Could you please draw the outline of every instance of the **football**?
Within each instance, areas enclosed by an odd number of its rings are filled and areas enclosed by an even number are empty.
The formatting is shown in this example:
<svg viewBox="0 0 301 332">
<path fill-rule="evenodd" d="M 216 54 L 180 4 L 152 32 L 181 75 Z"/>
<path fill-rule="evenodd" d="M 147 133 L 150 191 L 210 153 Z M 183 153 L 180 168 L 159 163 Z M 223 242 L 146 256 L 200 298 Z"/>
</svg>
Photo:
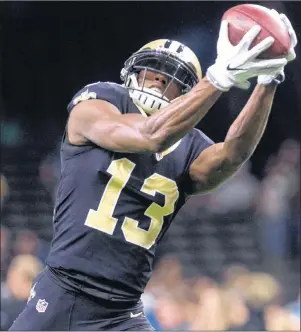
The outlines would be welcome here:
<svg viewBox="0 0 301 332">
<path fill-rule="evenodd" d="M 279 58 L 287 56 L 290 48 L 290 37 L 287 29 L 281 19 L 273 16 L 268 8 L 259 5 L 249 4 L 241 4 L 243 5 L 238 5 L 231 8 L 225 12 L 222 19 L 229 21 L 229 39 L 232 45 L 237 45 L 247 31 L 255 25 L 260 25 L 262 28 L 257 37 L 252 44 L 251 47 L 255 46 L 261 41 L 267 37 L 272 36 L 275 40 L 273 44 L 268 49 L 262 53 L 259 57 L 264 59 Z"/>
</svg>

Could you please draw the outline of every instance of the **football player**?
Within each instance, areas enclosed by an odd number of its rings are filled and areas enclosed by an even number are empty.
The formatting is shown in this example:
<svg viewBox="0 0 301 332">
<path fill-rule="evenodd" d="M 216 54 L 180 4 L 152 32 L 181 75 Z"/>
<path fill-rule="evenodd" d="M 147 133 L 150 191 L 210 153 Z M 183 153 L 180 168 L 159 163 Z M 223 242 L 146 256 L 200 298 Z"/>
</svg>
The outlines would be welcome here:
<svg viewBox="0 0 301 332">
<path fill-rule="evenodd" d="M 217 47 L 217 59 L 202 78 L 201 66 L 195 54 L 183 44 L 170 40 L 157 40 L 149 43 L 136 52 L 126 61 L 121 73 L 123 85 L 106 82 L 99 82 L 87 85 L 74 96 L 68 106 L 69 116 L 61 148 L 61 177 L 57 194 L 54 213 L 54 236 L 46 268 L 35 281 L 35 294 L 9 330 L 153 330 L 144 315 L 140 298 L 152 272 L 152 266 L 156 248 L 179 209 L 190 195 L 203 193 L 213 190 L 235 173 L 252 154 L 261 138 L 267 123 L 277 85 L 284 79 L 283 71 L 286 64 L 295 57 L 296 36 L 290 23 L 284 15 L 280 15 L 291 35 L 291 49 L 288 58 L 260 60 L 256 57 L 273 44 L 273 37 L 268 37 L 253 48 L 249 48 L 261 28 L 256 26 L 249 30 L 237 46 L 232 46 L 228 39 L 228 22 L 222 21 Z M 246 105 L 230 128 L 224 142 L 215 143 L 202 132 L 193 128 L 206 114 L 222 93 L 228 91 L 234 86 L 245 89 L 249 87 L 250 77 L 258 77 L 258 83 Z"/>
</svg>

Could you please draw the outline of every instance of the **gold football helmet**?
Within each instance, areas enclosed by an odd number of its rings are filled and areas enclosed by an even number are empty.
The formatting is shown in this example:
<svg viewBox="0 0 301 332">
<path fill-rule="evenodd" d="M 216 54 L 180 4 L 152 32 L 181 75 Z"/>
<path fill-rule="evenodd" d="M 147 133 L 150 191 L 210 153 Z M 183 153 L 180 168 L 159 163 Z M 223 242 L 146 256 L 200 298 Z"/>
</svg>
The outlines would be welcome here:
<svg viewBox="0 0 301 332">
<path fill-rule="evenodd" d="M 169 86 L 173 82 L 177 82 L 181 87 L 182 94 L 186 93 L 194 86 L 195 86 L 202 77 L 201 67 L 197 57 L 191 49 L 177 41 L 163 39 L 159 39 L 151 42 L 145 45 L 136 52 L 125 62 L 124 67 L 121 72 L 121 78 L 124 82 L 124 86 L 129 89 L 129 93 L 134 102 L 140 106 L 145 112 L 149 114 L 168 105 L 170 101 L 166 98 L 165 94 Z M 169 83 L 163 93 L 144 87 L 145 79 L 145 75 L 141 86 L 138 86 L 137 76 L 139 72 L 148 70 L 162 74 L 169 78 Z"/>
</svg>

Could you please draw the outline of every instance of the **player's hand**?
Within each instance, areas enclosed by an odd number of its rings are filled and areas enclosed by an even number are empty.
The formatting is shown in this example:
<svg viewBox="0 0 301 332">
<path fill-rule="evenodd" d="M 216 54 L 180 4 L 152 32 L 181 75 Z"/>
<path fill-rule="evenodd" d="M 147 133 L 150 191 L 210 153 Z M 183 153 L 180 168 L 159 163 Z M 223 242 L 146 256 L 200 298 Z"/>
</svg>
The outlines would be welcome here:
<svg viewBox="0 0 301 332">
<path fill-rule="evenodd" d="M 282 21 L 283 23 L 286 27 L 288 32 L 291 39 L 291 46 L 288 54 L 286 57 L 287 62 L 294 60 L 296 56 L 295 48 L 297 44 L 297 38 L 296 33 L 290 21 L 285 14 L 279 14 L 275 9 L 271 9 L 271 14 L 276 18 Z M 270 75 L 259 75 L 258 78 L 257 83 L 265 85 L 269 84 L 273 81 L 274 81 L 279 84 L 279 83 L 283 82 L 285 78 L 284 71 L 284 65 L 282 69 L 280 72 L 271 73 Z"/>
<path fill-rule="evenodd" d="M 214 64 L 208 68 L 206 75 L 208 79 L 214 86 L 220 90 L 225 91 L 229 90 L 232 86 L 236 86 L 240 88 L 247 89 L 250 85 L 248 79 L 262 75 L 268 75 L 272 74 L 276 71 L 280 72 L 283 66 L 288 62 L 285 58 L 264 60 L 256 59 L 258 56 L 272 45 L 274 41 L 274 37 L 267 37 L 254 47 L 249 49 L 252 43 L 262 28 L 257 25 L 252 27 L 244 36 L 237 46 L 233 46 L 229 40 L 228 33 L 228 23 L 225 19 L 221 24 L 217 46 L 217 58 Z"/>
<path fill-rule="evenodd" d="M 286 58 L 288 62 L 289 62 L 295 59 L 296 57 L 295 48 L 297 44 L 297 37 L 295 32 L 290 21 L 286 15 L 282 13 L 280 14 L 274 9 L 272 9 L 271 12 L 272 15 L 276 18 L 281 20 L 287 29 L 291 40 L 291 46 L 288 54 Z"/>
<path fill-rule="evenodd" d="M 291 41 L 291 46 L 288 54 L 286 58 L 287 62 L 289 62 L 295 59 L 296 57 L 295 48 L 297 44 L 297 39 L 296 34 L 294 30 L 290 21 L 285 14 L 279 14 L 276 10 L 272 9 L 271 14 L 276 18 L 282 20 L 288 31 Z M 270 75 L 259 75 L 258 78 L 258 84 L 262 84 L 265 85 L 269 84 L 273 81 L 274 81 L 279 84 L 280 83 L 284 81 L 285 77 L 284 70 L 284 65 L 282 69 L 280 72 L 271 73 Z"/>
</svg>

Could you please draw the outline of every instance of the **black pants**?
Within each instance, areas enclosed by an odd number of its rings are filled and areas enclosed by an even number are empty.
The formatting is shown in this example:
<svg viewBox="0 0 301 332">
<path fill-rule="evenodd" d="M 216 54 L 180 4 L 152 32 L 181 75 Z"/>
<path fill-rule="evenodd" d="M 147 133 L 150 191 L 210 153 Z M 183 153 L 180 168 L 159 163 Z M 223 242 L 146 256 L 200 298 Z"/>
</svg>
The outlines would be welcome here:
<svg viewBox="0 0 301 332">
<path fill-rule="evenodd" d="M 143 306 L 141 301 L 135 304 L 108 301 L 91 298 L 79 292 L 76 292 L 60 287 L 46 269 L 35 279 L 28 303 L 10 328 L 9 331 L 23 331 L 34 330 L 38 331 L 45 330 L 74 330 L 87 330 L 124 331 L 128 330 L 137 331 L 154 331 L 150 324 L 143 313 Z"/>
</svg>

